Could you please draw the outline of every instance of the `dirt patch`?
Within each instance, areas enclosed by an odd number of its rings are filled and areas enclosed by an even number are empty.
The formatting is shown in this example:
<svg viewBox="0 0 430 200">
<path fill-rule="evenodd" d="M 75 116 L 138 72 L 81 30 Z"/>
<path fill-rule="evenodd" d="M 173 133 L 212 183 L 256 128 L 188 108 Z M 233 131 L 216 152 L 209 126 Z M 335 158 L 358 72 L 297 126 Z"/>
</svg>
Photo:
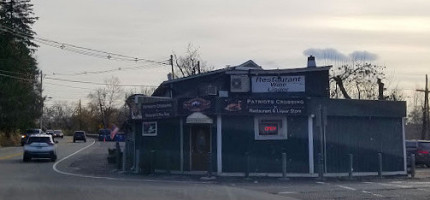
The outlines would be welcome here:
<svg viewBox="0 0 430 200">
<path fill-rule="evenodd" d="M 11 134 L 10 138 L 7 138 L 4 133 L 0 133 L 0 147 L 18 146 L 20 145 L 21 139 L 21 135 L 17 133 L 15 133 Z"/>
</svg>

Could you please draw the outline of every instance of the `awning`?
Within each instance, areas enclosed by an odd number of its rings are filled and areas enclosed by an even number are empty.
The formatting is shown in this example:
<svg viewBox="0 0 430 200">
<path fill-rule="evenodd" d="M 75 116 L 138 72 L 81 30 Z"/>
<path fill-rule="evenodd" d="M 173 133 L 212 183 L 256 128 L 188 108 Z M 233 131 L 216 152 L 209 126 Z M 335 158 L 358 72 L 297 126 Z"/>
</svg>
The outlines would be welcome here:
<svg viewBox="0 0 430 200">
<path fill-rule="evenodd" d="M 186 118 L 186 123 L 189 124 L 212 124 L 213 122 L 213 120 L 211 118 L 200 112 L 194 112 Z"/>
</svg>

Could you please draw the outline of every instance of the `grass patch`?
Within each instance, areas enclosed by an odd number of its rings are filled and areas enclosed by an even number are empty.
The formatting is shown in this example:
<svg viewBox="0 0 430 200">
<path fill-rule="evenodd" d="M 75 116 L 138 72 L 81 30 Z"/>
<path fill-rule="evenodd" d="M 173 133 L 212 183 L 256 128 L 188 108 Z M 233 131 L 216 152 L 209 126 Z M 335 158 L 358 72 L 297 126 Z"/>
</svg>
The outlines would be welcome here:
<svg viewBox="0 0 430 200">
<path fill-rule="evenodd" d="M 20 146 L 21 142 L 21 135 L 18 133 L 12 133 L 10 137 L 11 138 L 7 138 L 4 133 L 1 133 L 0 131 L 0 147 L 16 146 Z"/>
</svg>

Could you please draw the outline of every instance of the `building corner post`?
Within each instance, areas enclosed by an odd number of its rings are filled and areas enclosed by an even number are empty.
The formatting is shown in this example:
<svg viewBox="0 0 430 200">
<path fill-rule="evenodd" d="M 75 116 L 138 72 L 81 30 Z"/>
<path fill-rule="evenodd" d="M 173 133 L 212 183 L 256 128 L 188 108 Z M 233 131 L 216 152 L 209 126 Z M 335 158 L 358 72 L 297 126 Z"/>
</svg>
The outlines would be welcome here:
<svg viewBox="0 0 430 200">
<path fill-rule="evenodd" d="M 217 115 L 217 173 L 219 176 L 222 172 L 222 120 L 221 115 Z"/>
<path fill-rule="evenodd" d="M 309 164 L 309 172 L 310 174 L 314 174 L 314 149 L 313 132 L 313 119 L 314 115 L 312 113 L 308 118 L 308 144 Z"/>
</svg>

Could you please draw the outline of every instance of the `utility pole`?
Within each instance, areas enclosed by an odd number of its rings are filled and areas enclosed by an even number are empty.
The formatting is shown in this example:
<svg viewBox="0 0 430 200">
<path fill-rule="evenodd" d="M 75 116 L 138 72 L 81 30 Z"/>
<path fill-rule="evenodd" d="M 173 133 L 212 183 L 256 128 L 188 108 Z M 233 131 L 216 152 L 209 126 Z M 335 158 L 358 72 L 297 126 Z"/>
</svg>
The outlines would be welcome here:
<svg viewBox="0 0 430 200">
<path fill-rule="evenodd" d="M 197 63 L 197 69 L 199 75 L 201 73 L 200 62 L 199 60 Z"/>
<path fill-rule="evenodd" d="M 428 96 L 429 92 L 428 87 L 428 77 L 426 74 L 426 77 L 425 90 L 419 89 L 415 91 L 422 92 L 424 92 L 424 98 L 423 117 L 422 130 L 421 139 L 425 140 L 428 136 L 428 132 L 429 116 L 429 105 Z"/>
<path fill-rule="evenodd" d="M 103 127 L 105 130 L 107 126 L 106 124 L 105 117 L 102 104 L 101 100 L 100 91 L 96 91 L 98 92 L 98 98 L 100 109 L 101 116 L 103 125 Z"/>
<path fill-rule="evenodd" d="M 79 118 L 79 130 L 82 130 L 81 125 L 81 120 L 82 122 L 81 115 L 81 98 L 79 101 L 79 108 L 78 112 Z"/>
<path fill-rule="evenodd" d="M 40 129 L 44 128 L 43 127 L 43 115 L 44 103 L 43 94 L 42 96 L 43 88 L 43 74 L 41 69 L 40 74 L 40 89 L 41 105 L 41 110 L 40 125 Z"/>
<path fill-rule="evenodd" d="M 378 89 L 378 100 L 385 100 L 384 93 L 383 95 L 384 91 L 384 84 L 380 78 L 377 79 Z"/>
<path fill-rule="evenodd" d="M 173 56 L 174 55 L 170 55 L 170 63 L 171 67 L 172 79 L 175 79 L 174 71 Z"/>
</svg>

